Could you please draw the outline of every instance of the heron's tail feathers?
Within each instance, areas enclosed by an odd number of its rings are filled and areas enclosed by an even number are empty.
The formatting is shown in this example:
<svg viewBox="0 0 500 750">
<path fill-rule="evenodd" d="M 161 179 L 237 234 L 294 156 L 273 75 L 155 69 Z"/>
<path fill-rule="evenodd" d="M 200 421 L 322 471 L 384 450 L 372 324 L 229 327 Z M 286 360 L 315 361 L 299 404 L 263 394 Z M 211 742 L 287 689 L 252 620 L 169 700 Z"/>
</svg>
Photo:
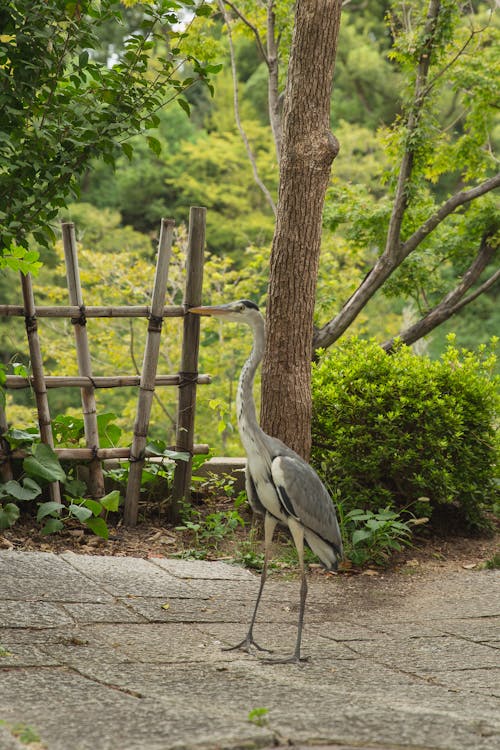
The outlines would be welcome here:
<svg viewBox="0 0 500 750">
<path fill-rule="evenodd" d="M 336 570 L 338 566 L 338 562 L 342 559 L 342 548 L 324 539 L 307 528 L 304 534 L 305 540 L 307 544 L 313 552 L 321 561 L 327 570 Z"/>
</svg>

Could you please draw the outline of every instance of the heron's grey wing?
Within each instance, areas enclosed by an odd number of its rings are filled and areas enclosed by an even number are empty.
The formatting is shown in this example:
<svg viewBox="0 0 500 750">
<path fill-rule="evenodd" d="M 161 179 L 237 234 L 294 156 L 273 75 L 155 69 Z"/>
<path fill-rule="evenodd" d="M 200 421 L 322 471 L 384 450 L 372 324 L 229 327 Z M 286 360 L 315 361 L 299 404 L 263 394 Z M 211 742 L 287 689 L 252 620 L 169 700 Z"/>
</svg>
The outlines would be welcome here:
<svg viewBox="0 0 500 750">
<path fill-rule="evenodd" d="M 271 468 L 273 481 L 278 491 L 281 502 L 287 513 L 295 517 L 306 527 L 338 549 L 342 549 L 341 536 L 333 502 L 328 492 L 316 473 L 307 463 L 297 455 L 278 455 L 272 462 Z"/>
</svg>

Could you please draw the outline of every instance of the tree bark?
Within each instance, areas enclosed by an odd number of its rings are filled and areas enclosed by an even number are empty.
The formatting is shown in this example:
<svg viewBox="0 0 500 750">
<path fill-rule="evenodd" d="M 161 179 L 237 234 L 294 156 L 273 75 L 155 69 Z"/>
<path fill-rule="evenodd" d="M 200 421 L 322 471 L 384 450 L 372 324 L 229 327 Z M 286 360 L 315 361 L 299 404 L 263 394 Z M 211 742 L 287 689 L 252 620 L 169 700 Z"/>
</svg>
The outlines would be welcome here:
<svg viewBox="0 0 500 750">
<path fill-rule="evenodd" d="M 280 438 L 307 459 L 310 451 L 311 396 L 310 377 L 314 307 L 321 238 L 323 204 L 332 162 L 338 151 L 338 143 L 330 129 L 330 101 L 341 9 L 341 0 L 297 0 L 295 22 L 284 105 L 279 191 L 276 226 L 271 254 L 267 322 L 267 339 L 262 378 L 262 426 L 267 433 Z"/>
</svg>

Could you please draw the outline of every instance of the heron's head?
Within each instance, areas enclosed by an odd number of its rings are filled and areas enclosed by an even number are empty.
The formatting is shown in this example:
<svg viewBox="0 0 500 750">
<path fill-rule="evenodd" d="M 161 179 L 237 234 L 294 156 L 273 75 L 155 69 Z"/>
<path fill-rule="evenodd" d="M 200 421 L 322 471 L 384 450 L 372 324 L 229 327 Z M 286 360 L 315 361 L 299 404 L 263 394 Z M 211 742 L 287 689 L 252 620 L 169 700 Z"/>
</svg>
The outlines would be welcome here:
<svg viewBox="0 0 500 750">
<path fill-rule="evenodd" d="M 257 318 L 261 318 L 261 314 L 258 307 L 254 302 L 245 299 L 221 305 L 193 307 L 189 309 L 190 313 L 201 315 L 218 317 L 233 322 L 242 322 L 250 324 Z"/>
</svg>

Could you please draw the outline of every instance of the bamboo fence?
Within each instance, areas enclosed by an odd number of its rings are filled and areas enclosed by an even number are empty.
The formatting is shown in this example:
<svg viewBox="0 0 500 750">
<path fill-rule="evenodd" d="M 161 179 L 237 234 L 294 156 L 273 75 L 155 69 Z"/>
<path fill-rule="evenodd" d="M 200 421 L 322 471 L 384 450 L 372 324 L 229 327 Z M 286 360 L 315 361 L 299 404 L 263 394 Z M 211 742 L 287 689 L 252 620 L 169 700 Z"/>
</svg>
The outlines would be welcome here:
<svg viewBox="0 0 500 750">
<path fill-rule="evenodd" d="M 101 462 L 108 459 L 126 459 L 131 462 L 125 504 L 124 522 L 129 526 L 136 525 L 142 468 L 145 460 L 149 458 L 146 446 L 152 400 L 156 387 L 175 386 L 179 389 L 177 415 L 177 440 L 175 448 L 189 454 L 190 461 L 177 461 L 174 476 L 173 503 L 190 496 L 191 456 L 208 452 L 208 444 L 194 444 L 194 426 L 196 385 L 210 383 L 209 375 L 198 374 L 199 318 L 186 314 L 190 306 L 201 304 L 206 208 L 191 207 L 190 218 L 185 296 L 183 306 L 166 306 L 165 299 L 174 225 L 173 220 L 162 220 L 151 306 L 84 306 L 80 282 L 74 224 L 62 223 L 63 244 L 65 253 L 70 306 L 35 306 L 31 277 L 20 274 L 24 305 L 0 305 L 0 317 L 24 316 L 30 352 L 32 375 L 27 377 L 8 375 L 4 386 L 8 389 L 31 388 L 35 395 L 41 440 L 52 447 L 61 460 L 89 462 L 89 491 L 96 499 L 104 494 L 104 484 Z M 144 317 L 148 319 L 148 330 L 141 375 L 97 376 L 92 373 L 89 339 L 86 326 L 87 318 L 129 318 Z M 139 386 L 139 392 L 132 448 L 99 448 L 95 391 L 100 388 L 126 387 Z M 70 318 L 74 327 L 79 376 L 48 376 L 44 374 L 38 329 L 38 318 Z M 86 448 L 54 448 L 50 413 L 47 395 L 48 389 L 68 386 L 81 388 Z M 157 370 L 163 318 L 184 317 L 181 365 L 179 373 L 159 376 Z M 11 459 L 21 458 L 27 453 L 21 449 L 10 451 L 6 442 L 1 437 L 7 426 L 6 414 L 0 409 L 0 470 L 4 481 L 12 477 Z M 52 499 L 60 502 L 60 488 L 58 482 L 50 486 Z"/>
</svg>

